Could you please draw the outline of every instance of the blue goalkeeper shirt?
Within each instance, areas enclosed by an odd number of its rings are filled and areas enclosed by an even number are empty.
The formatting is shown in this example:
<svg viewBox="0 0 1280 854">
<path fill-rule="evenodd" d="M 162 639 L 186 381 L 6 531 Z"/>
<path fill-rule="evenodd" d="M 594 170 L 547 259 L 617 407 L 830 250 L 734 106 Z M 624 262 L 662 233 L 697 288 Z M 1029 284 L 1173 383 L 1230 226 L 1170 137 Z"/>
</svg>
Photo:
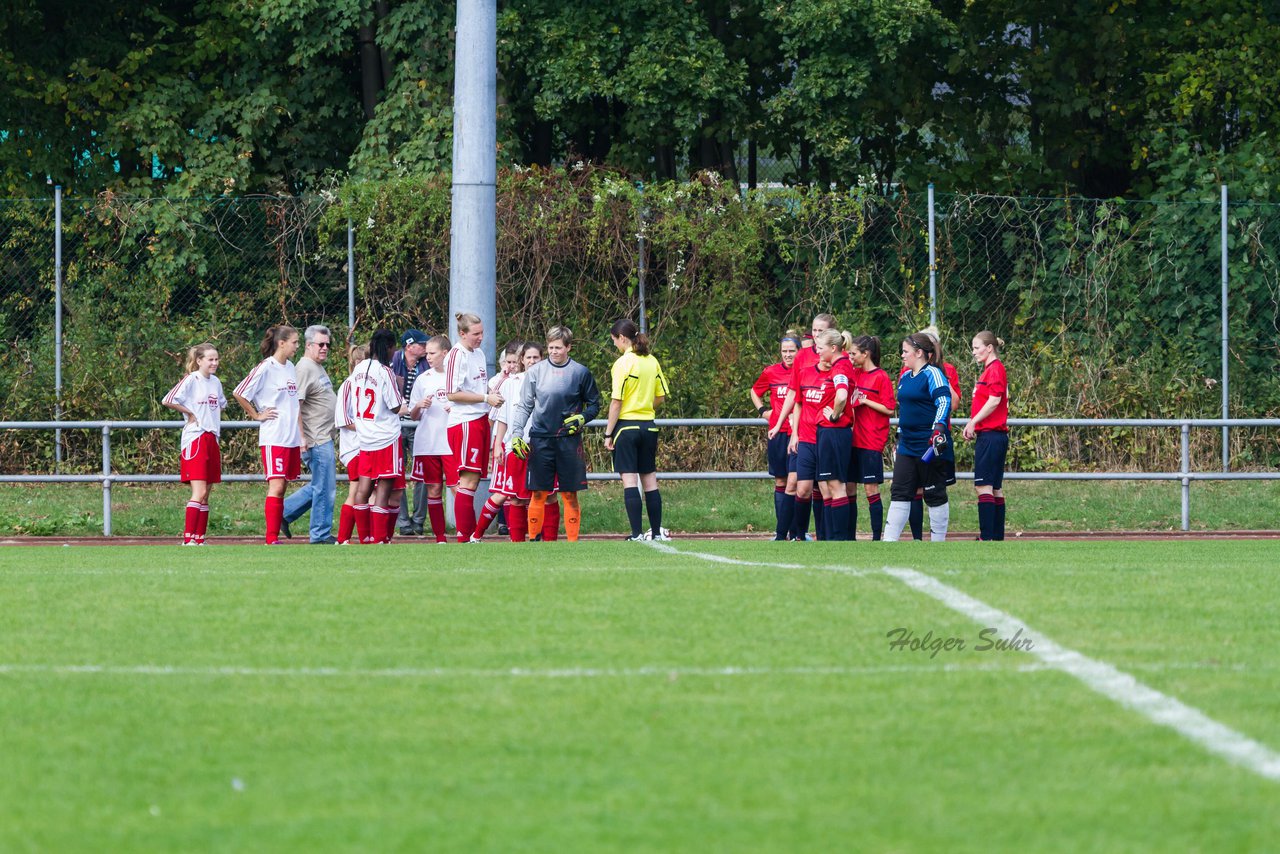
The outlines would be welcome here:
<svg viewBox="0 0 1280 854">
<path fill-rule="evenodd" d="M 901 376 L 898 387 L 898 452 L 919 457 L 927 451 L 935 423 L 950 437 L 946 424 L 952 406 L 950 385 L 942 370 L 935 366 L 929 365 L 913 376 L 909 371 Z M 951 443 L 949 440 L 942 454 L 947 457 L 952 456 Z"/>
</svg>

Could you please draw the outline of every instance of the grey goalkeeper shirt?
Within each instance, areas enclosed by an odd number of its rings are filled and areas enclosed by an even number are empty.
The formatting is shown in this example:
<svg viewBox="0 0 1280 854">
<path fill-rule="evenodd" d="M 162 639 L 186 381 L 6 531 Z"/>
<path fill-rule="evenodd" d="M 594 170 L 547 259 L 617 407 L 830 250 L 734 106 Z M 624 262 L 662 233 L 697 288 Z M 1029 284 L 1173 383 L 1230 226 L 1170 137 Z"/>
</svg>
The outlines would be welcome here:
<svg viewBox="0 0 1280 854">
<path fill-rule="evenodd" d="M 510 426 L 511 435 L 544 438 L 566 435 L 563 420 L 579 412 L 587 422 L 593 420 L 599 412 L 601 403 L 598 388 L 590 371 L 583 365 L 571 359 L 563 365 L 556 365 L 548 359 L 539 362 L 529 369 L 521 389 L 521 397 L 514 407 L 513 422 Z"/>
</svg>

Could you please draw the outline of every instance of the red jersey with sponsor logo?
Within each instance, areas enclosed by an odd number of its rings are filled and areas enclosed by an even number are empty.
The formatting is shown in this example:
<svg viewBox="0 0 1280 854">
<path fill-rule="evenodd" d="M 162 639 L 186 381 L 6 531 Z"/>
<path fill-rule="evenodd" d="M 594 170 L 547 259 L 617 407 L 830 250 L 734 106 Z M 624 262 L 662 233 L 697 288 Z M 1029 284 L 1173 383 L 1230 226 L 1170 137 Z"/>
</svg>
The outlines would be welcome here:
<svg viewBox="0 0 1280 854">
<path fill-rule="evenodd" d="M 777 424 L 790 384 L 792 372 L 780 362 L 767 367 L 761 373 L 751 389 L 770 407 L 769 428 L 771 429 Z M 781 425 L 780 433 L 788 434 L 791 432 L 789 420 Z"/>
<path fill-rule="evenodd" d="M 986 431 L 997 431 L 1008 432 L 1008 400 L 1006 371 L 1002 363 L 997 359 L 985 366 L 975 386 L 971 411 L 971 415 L 976 415 L 991 397 L 1001 397 L 1000 402 L 993 411 L 982 420 L 975 429 L 979 432 Z"/>
<path fill-rule="evenodd" d="M 853 447 L 881 452 L 888 441 L 890 432 L 890 416 L 873 410 L 869 407 L 859 404 L 853 408 Z M 880 368 L 874 368 L 870 371 L 854 370 L 853 386 L 862 393 L 864 399 L 883 405 L 891 411 L 895 408 L 894 385 L 887 372 Z"/>
<path fill-rule="evenodd" d="M 854 369 L 850 361 L 842 356 L 835 361 L 829 369 L 823 371 L 816 362 L 803 370 L 800 375 L 800 384 L 797 390 L 797 400 L 800 406 L 798 437 L 800 442 L 817 443 L 817 427 L 846 427 L 852 424 L 852 415 L 847 402 L 840 415 L 834 422 L 827 419 L 823 413 L 825 408 L 834 404 L 837 391 L 842 388 L 849 392 Z"/>
</svg>

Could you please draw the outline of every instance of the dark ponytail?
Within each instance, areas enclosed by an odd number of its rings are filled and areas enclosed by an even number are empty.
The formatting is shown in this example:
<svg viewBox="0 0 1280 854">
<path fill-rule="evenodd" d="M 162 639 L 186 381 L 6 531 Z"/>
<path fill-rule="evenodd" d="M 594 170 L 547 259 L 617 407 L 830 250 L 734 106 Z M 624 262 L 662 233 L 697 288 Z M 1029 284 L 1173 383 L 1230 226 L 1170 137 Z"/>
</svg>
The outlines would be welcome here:
<svg viewBox="0 0 1280 854">
<path fill-rule="evenodd" d="M 868 354 L 872 362 L 876 367 L 880 367 L 881 359 L 881 349 L 878 337 L 867 335 L 863 335 L 856 337 L 853 341 L 853 346 L 859 350 Z"/>
<path fill-rule="evenodd" d="M 369 357 L 385 366 L 390 366 L 395 349 L 397 340 L 395 334 L 389 330 L 380 328 L 373 333 L 369 346 Z"/>
<path fill-rule="evenodd" d="M 297 330 L 290 325 L 282 324 L 268 328 L 260 345 L 261 354 L 265 358 L 274 356 L 280 344 L 297 334 Z"/>
<path fill-rule="evenodd" d="M 629 339 L 632 344 L 632 348 L 636 355 L 643 356 L 650 355 L 650 343 L 646 334 L 639 331 L 637 325 L 629 319 L 620 319 L 613 324 L 610 330 L 610 335 L 623 337 Z"/>
</svg>

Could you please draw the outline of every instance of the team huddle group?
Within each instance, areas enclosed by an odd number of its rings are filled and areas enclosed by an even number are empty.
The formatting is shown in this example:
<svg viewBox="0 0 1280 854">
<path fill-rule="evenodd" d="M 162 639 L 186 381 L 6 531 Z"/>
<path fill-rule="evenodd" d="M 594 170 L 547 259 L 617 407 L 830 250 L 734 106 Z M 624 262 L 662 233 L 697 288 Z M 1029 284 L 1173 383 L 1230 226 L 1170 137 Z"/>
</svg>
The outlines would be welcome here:
<svg viewBox="0 0 1280 854">
<path fill-rule="evenodd" d="M 809 334 L 789 333 L 780 340 L 780 362 L 765 368 L 750 391 L 758 413 L 769 419 L 768 467 L 775 480 L 776 540 L 806 540 L 812 514 L 818 539 L 852 540 L 857 530 L 857 483 L 862 485 L 868 505 L 872 539 L 897 542 L 908 523 L 915 539 L 923 539 L 924 508 L 928 508 L 931 541 L 945 541 L 950 515 L 947 487 L 956 482 L 951 420 L 961 398 L 958 370 L 944 359 L 936 328 L 906 336 L 901 343 L 902 371 L 896 385 L 880 366 L 880 339 L 837 331 L 831 314 L 815 316 Z M 985 329 L 972 338 L 972 355 L 981 369 L 963 438 L 975 442 L 974 482 L 978 495 L 979 539 L 1004 540 L 1005 506 L 1002 485 L 1008 446 L 1008 397 L 1006 372 L 997 355 L 1002 341 Z M 884 454 L 895 406 L 899 420 L 889 512 L 886 521 L 879 488 L 884 481 Z"/>
<path fill-rule="evenodd" d="M 266 544 L 278 544 L 281 533 L 291 537 L 290 524 L 309 511 L 311 544 L 387 543 L 395 533 L 422 534 L 428 515 L 436 543 L 446 543 L 444 487 L 455 489 L 454 512 L 458 543 L 477 543 L 500 514 L 512 541 L 557 539 L 563 500 L 565 537 L 576 541 L 582 522 L 577 492 L 588 487 L 581 432 L 601 411 L 600 393 L 589 369 L 571 358 L 572 332 L 561 325 L 549 329 L 545 343 L 511 342 L 503 353 L 501 374 L 490 378 L 481 345 L 485 331 L 478 315 L 458 313 L 456 343 L 411 328 L 399 338 L 383 328 L 349 352 L 350 373 L 335 393 L 325 366 L 333 338 L 327 326 L 307 327 L 304 354 L 295 365 L 299 331 L 285 324 L 268 329 L 261 343 L 262 360 L 236 387 L 232 396 L 259 427 L 259 444 L 267 489 L 264 507 Z M 612 391 L 604 436 L 623 484 L 632 540 L 667 539 L 656 475 L 657 431 L 654 412 L 668 394 L 667 382 L 646 338 L 631 320 L 618 320 L 609 331 L 620 354 L 611 371 Z M 181 439 L 180 479 L 191 486 L 183 534 L 184 546 L 205 543 L 210 485 L 221 482 L 220 423 L 227 402 L 218 376 L 219 353 L 211 344 L 202 344 L 188 351 L 187 373 L 162 401 L 185 416 Z M 344 465 L 350 485 L 333 533 L 336 462 Z M 490 496 L 477 516 L 474 493 L 493 465 Z M 299 479 L 304 457 L 312 476 L 309 483 L 285 498 L 287 482 Z M 415 484 L 413 513 L 403 502 L 407 480 Z M 402 441 L 401 420 L 415 422 L 412 440 Z M 649 531 L 642 530 L 642 513 L 647 509 Z"/>
</svg>

